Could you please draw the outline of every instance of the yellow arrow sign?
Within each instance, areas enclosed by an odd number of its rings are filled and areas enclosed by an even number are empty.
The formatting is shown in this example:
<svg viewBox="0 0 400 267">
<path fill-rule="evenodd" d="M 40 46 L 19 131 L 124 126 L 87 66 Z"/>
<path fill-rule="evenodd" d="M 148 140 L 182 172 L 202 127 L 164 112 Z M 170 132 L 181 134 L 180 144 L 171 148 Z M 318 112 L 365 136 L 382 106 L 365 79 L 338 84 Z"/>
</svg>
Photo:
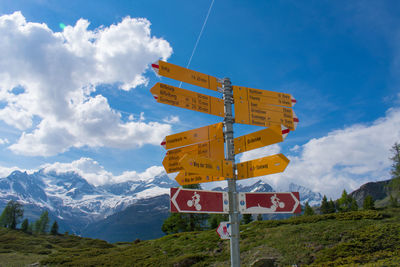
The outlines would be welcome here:
<svg viewBox="0 0 400 267">
<path fill-rule="evenodd" d="M 210 114 L 218 116 L 224 117 L 224 105 L 223 100 L 218 98 L 198 93 L 191 91 L 168 85 L 161 83 L 157 83 L 150 90 L 157 102 L 171 105 L 196 111 Z"/>
<path fill-rule="evenodd" d="M 218 140 L 213 140 L 196 144 L 174 149 L 168 151 L 162 163 L 167 173 L 173 173 L 184 169 L 179 163 L 180 159 L 185 155 L 196 156 L 207 158 L 223 160 L 224 158 L 224 143 L 223 139 L 216 139 Z"/>
<path fill-rule="evenodd" d="M 294 131 L 299 121 L 296 115 L 292 109 L 278 106 L 269 105 L 261 103 L 256 103 L 249 101 L 242 100 L 238 101 L 235 101 L 235 122 L 238 123 L 254 125 L 258 126 L 269 127 L 275 125 L 279 126 L 282 125 L 293 131 Z"/>
<path fill-rule="evenodd" d="M 249 101 L 260 104 L 276 105 L 288 107 L 293 107 L 296 102 L 295 98 L 289 94 L 271 91 L 250 88 L 238 86 L 233 86 L 233 94 L 235 102 L 242 100 Z"/>
<path fill-rule="evenodd" d="M 223 139 L 223 123 L 218 123 L 212 125 L 206 126 L 191 130 L 175 134 L 166 136 L 161 144 L 166 149 L 171 149 L 175 148 L 189 145 L 210 140 Z"/>
<path fill-rule="evenodd" d="M 289 163 L 290 161 L 282 154 L 277 154 L 275 155 L 269 156 L 254 160 L 243 162 L 236 165 L 238 173 L 237 179 L 243 179 L 272 174 L 283 172 Z"/>
<path fill-rule="evenodd" d="M 181 185 L 186 185 L 202 183 L 218 181 L 222 181 L 225 180 L 224 177 L 210 176 L 206 175 L 202 175 L 193 173 L 189 173 L 182 171 L 176 176 L 175 180 Z"/>
<path fill-rule="evenodd" d="M 217 91 L 221 84 L 217 82 L 217 78 L 212 76 L 195 71 L 176 65 L 163 61 L 159 60 L 157 63 L 151 64 L 155 72 L 162 76 L 170 78 L 201 87 L 216 91 Z"/>
<path fill-rule="evenodd" d="M 285 127 L 286 126 L 280 125 L 282 126 L 272 126 L 269 128 L 258 131 L 250 134 L 235 138 L 234 143 L 235 154 L 238 154 L 247 151 L 270 145 L 281 142 L 285 139 L 290 130 Z"/>
<path fill-rule="evenodd" d="M 185 155 L 179 162 L 186 172 L 197 173 L 197 174 L 217 176 L 230 178 L 233 177 L 233 165 L 231 161 L 221 160 L 217 160 L 205 158 L 189 156 L 190 155 Z"/>
</svg>

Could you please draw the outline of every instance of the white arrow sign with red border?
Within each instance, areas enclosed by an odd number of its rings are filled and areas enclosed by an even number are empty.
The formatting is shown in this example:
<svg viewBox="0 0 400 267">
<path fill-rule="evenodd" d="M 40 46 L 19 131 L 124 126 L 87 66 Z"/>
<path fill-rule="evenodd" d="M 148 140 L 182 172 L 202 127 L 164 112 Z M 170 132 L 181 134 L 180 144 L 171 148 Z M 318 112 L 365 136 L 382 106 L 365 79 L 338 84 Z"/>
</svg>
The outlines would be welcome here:
<svg viewBox="0 0 400 267">
<path fill-rule="evenodd" d="M 230 222 L 221 222 L 216 230 L 217 234 L 219 235 L 221 239 L 230 239 L 231 235 L 231 226 Z"/>
<path fill-rule="evenodd" d="M 300 213 L 301 211 L 299 192 L 287 192 L 283 193 L 271 192 L 266 193 L 239 193 L 239 211 L 243 214 L 255 214 L 288 213 Z"/>
<path fill-rule="evenodd" d="M 229 213 L 229 198 L 227 192 L 210 191 L 187 189 L 180 188 L 171 188 L 170 197 L 171 212 L 188 213 Z"/>
</svg>

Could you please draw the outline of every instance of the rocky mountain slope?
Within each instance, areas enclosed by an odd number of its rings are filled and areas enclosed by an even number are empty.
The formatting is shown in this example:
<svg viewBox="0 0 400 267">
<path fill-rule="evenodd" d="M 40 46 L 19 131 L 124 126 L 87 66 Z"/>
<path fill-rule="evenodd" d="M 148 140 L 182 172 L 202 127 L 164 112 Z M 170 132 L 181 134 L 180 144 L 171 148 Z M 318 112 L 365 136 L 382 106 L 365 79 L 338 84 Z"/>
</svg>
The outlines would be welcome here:
<svg viewBox="0 0 400 267">
<path fill-rule="evenodd" d="M 0 211 L 4 208 L 7 202 L 12 199 L 20 202 L 24 205 L 25 215 L 31 222 L 37 219 L 43 210 L 48 210 L 51 220 L 55 220 L 59 223 L 61 232 L 68 231 L 80 235 L 104 239 L 111 242 L 120 241 L 131 241 L 136 238 L 145 239 L 153 238 L 162 236 L 161 227 L 163 220 L 169 215 L 169 188 L 179 186 L 176 182 L 172 180 L 164 173 L 160 173 L 151 179 L 131 181 L 120 183 L 97 186 L 91 185 L 81 176 L 73 172 L 61 173 L 40 171 L 30 174 L 25 172 L 15 171 L 5 178 L 0 178 Z M 320 194 L 298 185 L 291 184 L 287 191 L 300 191 L 301 203 L 319 204 L 322 198 Z M 271 186 L 261 180 L 255 180 L 254 184 L 247 186 L 238 185 L 238 192 L 271 192 L 275 191 Z M 216 188 L 212 190 L 226 190 L 226 188 Z"/>
<path fill-rule="evenodd" d="M 36 219 L 43 210 L 48 210 L 51 218 L 59 221 L 62 230 L 69 231 L 80 234 L 81 230 L 91 223 L 97 221 L 101 220 L 115 213 L 123 210 L 140 200 L 169 193 L 169 188 L 177 185 L 177 183 L 168 178 L 167 174 L 159 174 L 152 179 L 146 180 L 130 181 L 116 184 L 100 186 L 96 187 L 90 184 L 83 178 L 75 173 L 64 173 L 58 174 L 53 172 L 47 173 L 43 171 L 39 171 L 29 175 L 25 172 L 15 171 L 7 177 L 0 179 L 0 209 L 2 210 L 8 201 L 12 199 L 20 202 L 24 205 L 25 213 L 32 220 Z"/>
</svg>

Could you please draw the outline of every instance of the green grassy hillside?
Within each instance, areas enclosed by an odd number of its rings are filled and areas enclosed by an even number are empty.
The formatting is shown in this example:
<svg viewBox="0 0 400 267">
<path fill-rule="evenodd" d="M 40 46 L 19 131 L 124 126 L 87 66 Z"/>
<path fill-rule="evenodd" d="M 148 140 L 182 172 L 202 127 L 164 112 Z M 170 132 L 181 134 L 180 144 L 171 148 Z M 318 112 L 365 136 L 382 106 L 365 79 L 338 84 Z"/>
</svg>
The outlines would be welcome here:
<svg viewBox="0 0 400 267">
<path fill-rule="evenodd" d="M 255 262 L 265 259 L 273 259 L 278 266 L 286 266 L 294 264 L 306 266 L 400 266 L 400 208 L 395 208 L 376 211 L 363 211 L 322 215 L 294 217 L 290 219 L 275 221 L 259 221 L 241 226 L 241 256 L 243 266 L 256 266 Z M 0 228 L 0 262 L 6 266 L 24 266 L 29 263 L 39 262 L 43 265 L 50 266 L 229 266 L 229 241 L 220 240 L 215 231 L 192 232 L 169 235 L 159 239 L 129 243 L 117 243 L 112 245 L 100 240 L 96 240 L 71 236 L 36 236 Z"/>
</svg>

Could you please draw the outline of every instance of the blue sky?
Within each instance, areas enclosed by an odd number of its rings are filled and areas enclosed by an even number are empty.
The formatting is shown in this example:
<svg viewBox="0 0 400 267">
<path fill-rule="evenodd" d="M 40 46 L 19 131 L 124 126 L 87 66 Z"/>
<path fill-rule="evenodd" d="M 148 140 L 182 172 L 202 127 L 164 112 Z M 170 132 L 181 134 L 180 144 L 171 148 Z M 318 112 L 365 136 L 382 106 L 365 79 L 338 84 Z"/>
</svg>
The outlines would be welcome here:
<svg viewBox="0 0 400 267">
<path fill-rule="evenodd" d="M 191 129 L 221 121 L 218 117 L 156 103 L 148 90 L 158 81 L 177 86 L 180 82 L 156 76 L 149 65 L 162 57 L 179 66 L 186 66 L 210 5 L 211 1 L 53 1 L 42 0 L 24 1 L 14 0 L 0 2 L 0 147 L 0 176 L 5 176 L 14 169 L 33 171 L 42 168 L 77 171 L 91 182 L 97 184 L 149 177 L 162 170 L 160 166 L 166 151 L 158 145 L 164 135 Z M 189 68 L 221 78 L 229 77 L 234 85 L 291 93 L 298 101 L 294 109 L 300 120 L 297 130 L 290 133 L 283 143 L 236 156 L 239 161 L 281 152 L 290 158 L 292 162 L 284 173 L 263 178 L 277 188 L 284 188 L 291 181 L 336 198 L 343 189 L 353 190 L 366 181 L 389 179 L 389 150 L 393 143 L 400 140 L 400 92 L 399 88 L 400 60 L 400 3 L 396 1 L 288 1 L 215 1 L 206 26 Z M 261 128 L 237 124 L 235 128 L 235 137 Z M 219 97 L 218 93 L 184 84 L 183 88 Z M 63 30 L 60 23 L 67 26 Z"/>
</svg>

